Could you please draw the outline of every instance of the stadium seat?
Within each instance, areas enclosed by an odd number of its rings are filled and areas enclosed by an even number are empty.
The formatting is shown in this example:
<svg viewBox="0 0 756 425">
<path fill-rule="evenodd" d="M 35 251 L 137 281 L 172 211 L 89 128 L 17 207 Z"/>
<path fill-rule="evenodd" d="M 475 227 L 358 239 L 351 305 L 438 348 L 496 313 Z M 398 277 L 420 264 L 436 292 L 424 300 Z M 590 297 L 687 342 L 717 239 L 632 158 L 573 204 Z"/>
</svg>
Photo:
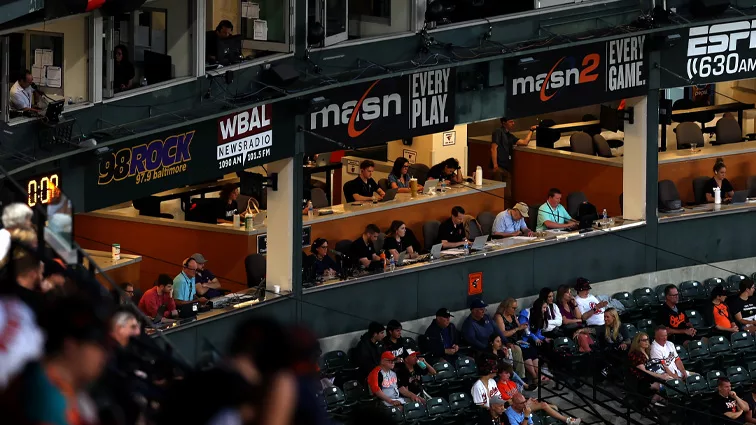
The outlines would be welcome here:
<svg viewBox="0 0 756 425">
<path fill-rule="evenodd" d="M 708 293 L 711 293 L 711 290 L 718 285 L 722 285 L 724 287 L 726 282 L 722 279 L 717 277 L 713 277 L 705 280 L 704 283 L 705 288 Z"/>
<path fill-rule="evenodd" d="M 756 272 L 754 272 L 751 276 L 751 280 L 756 280 Z"/>
<path fill-rule="evenodd" d="M 425 385 L 426 391 L 432 396 L 443 396 L 451 385 L 455 384 L 456 372 L 452 364 L 447 361 L 442 361 L 433 365 L 433 367 L 437 373 L 433 378 L 433 382 Z"/>
<path fill-rule="evenodd" d="M 419 347 L 417 342 L 411 337 L 402 337 L 403 345 L 404 343 L 404 348 L 413 350 L 414 351 L 419 351 Z"/>
<path fill-rule="evenodd" d="M 612 295 L 611 298 L 621 303 L 625 309 L 621 315 L 623 321 L 634 321 L 639 319 L 642 317 L 642 313 L 637 306 L 634 297 L 628 292 L 619 292 Z"/>
<path fill-rule="evenodd" d="M 725 287 L 729 294 L 735 294 L 739 293 L 739 286 L 741 281 L 747 278 L 747 276 L 740 274 L 735 274 L 727 277 L 727 283 Z"/>
<path fill-rule="evenodd" d="M 460 392 L 449 395 L 449 402 L 450 408 L 452 412 L 462 412 L 476 407 L 473 402 L 471 397 L 469 393 L 468 394 Z"/>
<path fill-rule="evenodd" d="M 722 372 L 717 370 L 713 370 L 706 373 L 706 379 L 710 389 L 716 389 L 718 385 L 718 379 L 727 376 Z"/>
<path fill-rule="evenodd" d="M 654 292 L 655 292 L 660 303 L 664 303 L 666 299 L 664 292 L 665 288 L 670 284 L 660 284 L 662 285 L 658 285 L 654 288 Z M 679 302 L 683 301 L 683 297 L 680 297 L 678 301 Z"/>
<path fill-rule="evenodd" d="M 386 410 L 391 419 L 393 423 L 398 424 L 403 423 L 404 421 L 404 415 L 402 410 L 396 407 L 389 407 L 391 408 L 386 408 Z"/>
<path fill-rule="evenodd" d="M 433 417 L 441 416 L 445 415 L 449 415 L 451 411 L 449 403 L 444 399 L 439 397 L 435 397 L 427 400 L 426 405 L 428 416 Z"/>
<path fill-rule="evenodd" d="M 722 369 L 734 365 L 737 359 L 737 354 L 731 351 L 729 340 L 724 337 L 719 335 L 717 336 L 713 336 L 708 339 L 708 345 L 710 356 L 717 358 Z"/>
<path fill-rule="evenodd" d="M 356 403 L 370 401 L 372 397 L 367 390 L 359 381 L 355 380 L 351 380 L 343 384 L 343 391 L 347 401 Z"/>
<path fill-rule="evenodd" d="M 756 379 L 756 360 L 745 363 L 747 364 L 746 365 L 746 369 L 752 377 Z"/>
<path fill-rule="evenodd" d="M 685 310 L 685 315 L 692 327 L 696 329 L 696 337 L 701 337 L 699 338 L 707 337 L 710 333 L 713 327 L 707 324 L 704 319 L 702 315 L 696 310 Z"/>
<path fill-rule="evenodd" d="M 697 281 L 687 281 L 680 283 L 679 288 L 680 293 L 683 299 L 688 300 L 697 307 L 706 305 L 710 302 L 708 294 L 704 285 Z"/>
<path fill-rule="evenodd" d="M 638 288 L 633 291 L 633 296 L 636 302 L 637 307 L 644 310 L 651 309 L 659 306 L 661 303 L 657 294 L 653 289 L 648 287 Z"/>
<path fill-rule="evenodd" d="M 726 374 L 732 385 L 733 389 L 739 388 L 741 389 L 750 383 L 751 378 L 746 368 L 742 366 L 731 366 L 726 369 Z"/>
<path fill-rule="evenodd" d="M 691 375 L 686 380 L 686 384 L 688 391 L 689 395 L 695 395 L 707 393 L 711 392 L 707 381 L 704 376 L 698 375 Z"/>
<path fill-rule="evenodd" d="M 336 372 L 342 369 L 349 364 L 349 358 L 345 352 L 340 350 L 336 350 L 325 353 L 322 357 L 327 372 Z"/>
<path fill-rule="evenodd" d="M 654 331 L 654 323 L 652 319 L 643 319 L 639 321 L 638 321 L 636 325 L 636 329 L 637 328 L 639 332 L 643 332 L 652 337 L 653 337 Z"/>
<path fill-rule="evenodd" d="M 689 395 L 685 381 L 678 379 L 672 379 L 665 382 L 664 385 L 666 389 L 666 396 L 669 400 L 674 401 L 679 401 L 685 399 Z"/>
<path fill-rule="evenodd" d="M 335 387 L 330 387 L 323 390 L 323 393 L 325 397 L 329 412 L 340 411 L 352 407 L 355 403 L 351 402 L 347 402 L 345 395 L 341 389 L 334 386 Z"/>
<path fill-rule="evenodd" d="M 700 365 L 700 370 L 712 370 L 717 362 L 716 357 L 710 356 L 707 345 L 700 340 L 696 340 L 688 342 L 687 348 L 689 355 L 691 361 L 697 361 Z"/>
<path fill-rule="evenodd" d="M 622 323 L 621 326 L 626 329 L 626 331 L 630 339 L 632 340 L 639 331 L 638 330 L 633 324 L 629 323 Z"/>
<path fill-rule="evenodd" d="M 675 345 L 675 348 L 681 360 L 686 367 L 687 369 L 688 365 L 688 361 L 690 360 L 690 356 L 686 348 L 682 345 Z"/>
<path fill-rule="evenodd" d="M 428 417 L 426 407 L 424 404 L 416 402 L 409 402 L 404 405 L 404 417 L 406 422 L 414 422 L 423 419 Z"/>
<path fill-rule="evenodd" d="M 586 361 L 589 361 L 588 353 L 581 353 L 573 340 L 567 337 L 560 337 L 554 339 L 552 343 L 553 351 L 555 354 L 553 365 L 570 373 L 579 373 L 587 369 Z"/>
<path fill-rule="evenodd" d="M 456 362 L 457 377 L 467 379 L 477 379 L 478 374 L 477 366 L 473 358 L 465 356 L 459 356 Z"/>
</svg>

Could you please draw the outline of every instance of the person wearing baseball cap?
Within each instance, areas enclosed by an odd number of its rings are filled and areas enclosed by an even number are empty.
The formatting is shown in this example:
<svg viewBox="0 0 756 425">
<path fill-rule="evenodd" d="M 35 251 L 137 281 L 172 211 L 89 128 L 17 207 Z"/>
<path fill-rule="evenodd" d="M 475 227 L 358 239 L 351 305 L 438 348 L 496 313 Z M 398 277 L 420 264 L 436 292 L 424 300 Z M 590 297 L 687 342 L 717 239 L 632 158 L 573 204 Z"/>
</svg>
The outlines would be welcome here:
<svg viewBox="0 0 756 425">
<path fill-rule="evenodd" d="M 500 237 L 525 236 L 531 236 L 533 232 L 528 227 L 525 221 L 529 216 L 528 209 L 528 205 L 523 202 L 518 202 L 514 207 L 501 212 L 495 218 L 492 229 L 492 235 Z"/>
<path fill-rule="evenodd" d="M 407 402 L 401 396 L 396 373 L 393 371 L 396 358 L 390 351 L 384 351 L 380 357 L 380 364 L 371 370 L 367 378 L 368 386 L 372 394 L 378 398 L 387 406 L 401 406 Z"/>
<path fill-rule="evenodd" d="M 704 316 L 708 323 L 715 325 L 714 334 L 722 335 L 728 338 L 734 333 L 739 332 L 737 325 L 731 319 L 727 304 L 725 301 L 727 297 L 727 292 L 722 285 L 716 285 L 711 292 L 711 306 L 703 311 Z"/>
<path fill-rule="evenodd" d="M 197 264 L 195 279 L 196 292 L 198 297 L 203 297 L 210 299 L 222 296 L 221 285 L 216 276 L 209 270 L 205 268 L 207 261 L 201 253 L 195 253 L 189 258 L 194 260 Z"/>
<path fill-rule="evenodd" d="M 575 287 L 577 295 L 575 299 L 579 311 L 581 315 L 580 319 L 589 327 L 604 326 L 604 308 L 608 305 L 608 301 L 600 301 L 593 295 L 589 293 L 591 288 L 589 280 L 583 277 L 579 277 L 576 282 Z"/>
<path fill-rule="evenodd" d="M 426 399 L 430 398 L 425 391 L 423 386 L 422 377 L 426 375 L 436 375 L 436 371 L 425 359 L 419 352 L 408 349 L 403 352 L 403 363 L 395 366 L 395 371 L 397 375 L 398 379 L 399 390 L 402 395 L 412 401 L 424 403 Z"/>
<path fill-rule="evenodd" d="M 459 333 L 456 327 L 450 320 L 453 316 L 447 308 L 441 308 L 436 311 L 435 317 L 424 333 L 424 338 L 420 338 L 420 346 L 421 350 L 436 359 L 443 358 L 449 361 L 456 360 L 456 354 L 459 349 L 458 345 L 459 339 Z"/>
<path fill-rule="evenodd" d="M 500 425 L 502 424 L 509 425 L 507 418 L 504 414 L 508 403 L 499 396 L 495 396 L 490 398 L 489 405 L 490 405 L 489 409 L 479 409 L 478 416 L 475 424 L 480 425 Z"/>
<path fill-rule="evenodd" d="M 488 348 L 488 342 L 491 334 L 496 333 L 501 337 L 502 342 L 506 344 L 508 340 L 490 317 L 486 313 L 487 304 L 482 299 L 478 298 L 473 300 L 470 306 L 470 313 L 462 324 L 462 334 L 466 342 L 479 351 L 486 351 Z"/>
<path fill-rule="evenodd" d="M 505 197 L 507 205 L 512 205 L 512 186 L 513 152 L 515 146 L 527 146 L 529 143 L 537 127 L 531 126 L 526 136 L 521 139 L 516 136 L 512 133 L 515 127 L 515 121 L 507 116 L 500 118 L 501 126 L 492 133 L 491 146 L 491 165 L 494 179 L 500 181 L 506 182 Z"/>
</svg>

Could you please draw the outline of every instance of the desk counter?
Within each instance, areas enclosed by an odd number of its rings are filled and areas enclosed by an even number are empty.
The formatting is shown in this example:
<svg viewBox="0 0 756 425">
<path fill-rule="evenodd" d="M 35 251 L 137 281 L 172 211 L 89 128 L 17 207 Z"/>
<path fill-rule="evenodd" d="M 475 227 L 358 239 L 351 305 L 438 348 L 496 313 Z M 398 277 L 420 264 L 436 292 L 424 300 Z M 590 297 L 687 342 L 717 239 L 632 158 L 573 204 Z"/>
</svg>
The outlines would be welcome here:
<svg viewBox="0 0 756 425">
<path fill-rule="evenodd" d="M 679 221 L 724 215 L 742 213 L 756 211 L 756 201 L 738 204 L 719 205 L 711 204 L 698 205 L 690 207 L 685 207 L 683 211 L 679 212 L 663 213 L 659 212 L 659 223 Z"/>
<path fill-rule="evenodd" d="M 92 250 L 87 249 L 85 251 L 105 274 L 117 284 L 128 282 L 138 287 L 140 282 L 140 269 L 142 257 L 138 255 L 131 255 L 122 253 L 119 260 L 113 260 L 111 252 Z M 110 289 L 110 285 L 108 281 L 97 272 L 96 277 L 98 281 L 106 287 Z M 89 260 L 85 258 L 83 265 L 89 267 Z"/>
</svg>

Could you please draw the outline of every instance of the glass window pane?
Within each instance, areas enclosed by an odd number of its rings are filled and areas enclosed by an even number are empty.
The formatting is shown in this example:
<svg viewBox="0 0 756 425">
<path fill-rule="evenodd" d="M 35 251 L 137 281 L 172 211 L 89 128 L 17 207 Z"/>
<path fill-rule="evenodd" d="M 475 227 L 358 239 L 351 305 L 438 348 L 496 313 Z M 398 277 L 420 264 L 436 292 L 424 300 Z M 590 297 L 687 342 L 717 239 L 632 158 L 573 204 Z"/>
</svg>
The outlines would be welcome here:
<svg viewBox="0 0 756 425">
<path fill-rule="evenodd" d="M 354 39 L 374 37 L 411 31 L 411 24 L 413 8 L 416 4 L 412 1 L 384 0 L 349 0 L 349 38 Z M 329 22 L 331 17 L 329 9 Z"/>
</svg>

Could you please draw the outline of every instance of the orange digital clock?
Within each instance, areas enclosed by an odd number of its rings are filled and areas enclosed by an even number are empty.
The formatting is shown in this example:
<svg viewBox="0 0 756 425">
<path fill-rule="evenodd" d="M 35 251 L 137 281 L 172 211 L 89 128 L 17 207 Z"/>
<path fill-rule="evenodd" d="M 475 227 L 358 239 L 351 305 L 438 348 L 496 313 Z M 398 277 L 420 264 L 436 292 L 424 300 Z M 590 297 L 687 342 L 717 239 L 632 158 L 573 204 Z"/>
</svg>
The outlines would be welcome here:
<svg viewBox="0 0 756 425">
<path fill-rule="evenodd" d="M 27 185 L 28 206 L 33 207 L 38 204 L 48 205 L 55 196 L 55 191 L 59 189 L 60 179 L 58 173 L 48 174 L 28 180 Z"/>
</svg>

